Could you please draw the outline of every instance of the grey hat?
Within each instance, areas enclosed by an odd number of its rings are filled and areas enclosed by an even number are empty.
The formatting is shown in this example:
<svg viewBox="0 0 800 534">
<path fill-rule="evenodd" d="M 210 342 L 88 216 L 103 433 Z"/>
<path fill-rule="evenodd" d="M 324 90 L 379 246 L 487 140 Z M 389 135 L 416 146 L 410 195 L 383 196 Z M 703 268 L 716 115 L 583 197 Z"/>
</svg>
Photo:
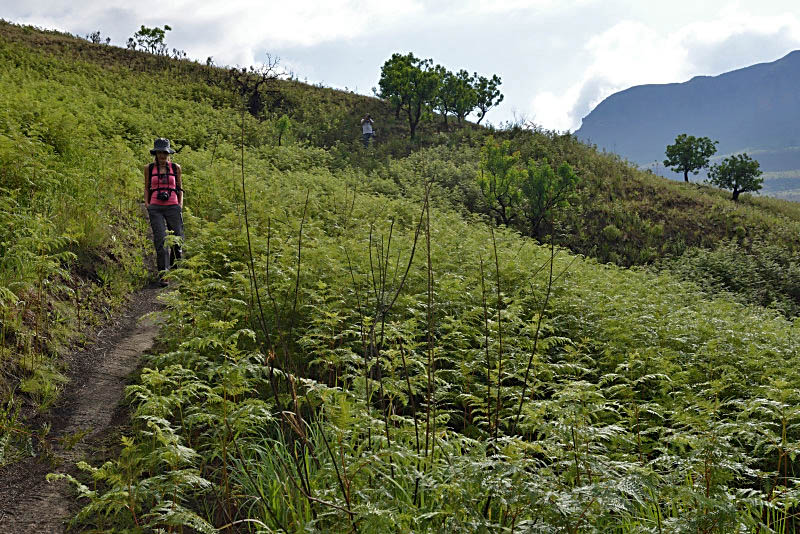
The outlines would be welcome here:
<svg viewBox="0 0 800 534">
<path fill-rule="evenodd" d="M 159 138 L 154 140 L 154 148 L 150 150 L 150 154 L 154 154 L 158 152 L 166 152 L 170 154 L 175 153 L 175 150 L 171 149 L 169 140 L 165 138 Z"/>
</svg>

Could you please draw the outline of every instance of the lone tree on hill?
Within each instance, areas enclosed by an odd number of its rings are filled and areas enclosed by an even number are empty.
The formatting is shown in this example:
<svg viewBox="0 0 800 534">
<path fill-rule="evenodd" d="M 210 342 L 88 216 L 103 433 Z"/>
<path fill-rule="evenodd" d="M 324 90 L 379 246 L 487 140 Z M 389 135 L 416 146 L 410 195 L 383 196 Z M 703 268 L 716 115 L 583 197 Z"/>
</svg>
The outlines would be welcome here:
<svg viewBox="0 0 800 534">
<path fill-rule="evenodd" d="M 719 141 L 713 141 L 707 137 L 697 137 L 684 134 L 680 134 L 675 138 L 675 143 L 666 147 L 666 154 L 667 158 L 662 162 L 674 172 L 683 172 L 685 181 L 688 182 L 688 173 L 698 174 L 700 169 L 708 166 L 710 157 L 716 152 L 716 146 Z"/>
<path fill-rule="evenodd" d="M 709 182 L 721 188 L 732 190 L 732 200 L 737 201 L 740 193 L 747 192 L 754 192 L 760 190 L 764 179 L 761 178 L 762 172 L 758 161 L 752 159 L 745 153 L 724 158 L 721 163 L 713 165 L 709 172 Z"/>
<path fill-rule="evenodd" d="M 410 137 L 414 140 L 417 127 L 424 113 L 434 105 L 440 84 L 440 72 L 434 67 L 431 59 L 418 59 L 411 53 L 404 56 L 396 53 L 383 64 L 379 83 L 381 97 L 387 99 L 395 106 L 397 115 L 402 108 L 407 112 L 410 132 Z"/>
<path fill-rule="evenodd" d="M 274 85 L 280 77 L 278 69 L 279 58 L 266 54 L 266 62 L 256 67 L 252 66 L 248 68 L 230 68 L 227 72 L 227 78 L 232 87 L 243 97 L 248 111 L 253 117 L 259 118 L 265 107 L 265 95 L 276 94 L 280 92 Z"/>
<path fill-rule="evenodd" d="M 165 40 L 166 32 L 173 29 L 168 25 L 164 25 L 163 29 L 158 27 L 150 28 L 143 25 L 132 37 L 128 39 L 127 48 L 134 50 L 139 49 L 152 54 L 159 55 L 168 55 L 168 49 Z"/>
<path fill-rule="evenodd" d="M 482 76 L 478 76 L 476 72 L 473 77 L 474 81 L 474 86 L 477 96 L 477 105 L 479 118 L 476 124 L 480 124 L 489 109 L 498 105 L 502 102 L 504 97 L 500 92 L 498 88 L 501 84 L 501 78 L 494 74 L 491 79 Z"/>
</svg>

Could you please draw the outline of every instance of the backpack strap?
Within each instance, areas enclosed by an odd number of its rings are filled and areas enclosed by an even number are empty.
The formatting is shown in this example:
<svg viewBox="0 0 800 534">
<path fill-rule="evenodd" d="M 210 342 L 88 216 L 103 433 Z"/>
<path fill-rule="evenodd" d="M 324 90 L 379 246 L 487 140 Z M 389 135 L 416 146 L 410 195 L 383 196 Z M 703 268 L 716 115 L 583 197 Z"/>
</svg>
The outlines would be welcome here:
<svg viewBox="0 0 800 534">
<path fill-rule="evenodd" d="M 183 189 L 178 187 L 177 184 L 177 176 L 178 178 L 177 168 L 175 163 L 170 161 L 168 163 L 172 172 L 172 175 L 176 177 L 175 178 L 176 185 L 175 189 L 171 189 L 171 190 L 176 192 L 176 197 L 179 190 L 182 194 L 183 190 Z"/>
<path fill-rule="evenodd" d="M 153 189 L 151 187 L 152 175 L 152 171 L 156 163 L 152 162 L 148 165 L 147 181 L 148 195 L 148 203 L 149 203 L 152 196 Z"/>
</svg>

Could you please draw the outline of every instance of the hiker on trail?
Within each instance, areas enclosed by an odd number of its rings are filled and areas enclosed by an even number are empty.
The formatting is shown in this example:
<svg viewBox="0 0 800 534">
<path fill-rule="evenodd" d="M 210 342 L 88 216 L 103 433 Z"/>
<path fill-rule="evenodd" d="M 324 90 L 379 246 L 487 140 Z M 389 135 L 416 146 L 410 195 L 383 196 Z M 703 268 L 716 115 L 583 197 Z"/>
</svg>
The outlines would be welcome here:
<svg viewBox="0 0 800 534">
<path fill-rule="evenodd" d="M 163 288 L 169 284 L 161 276 L 174 265 L 175 261 L 181 258 L 182 251 L 179 244 L 170 248 L 165 246 L 166 234 L 167 229 L 171 230 L 177 237 L 183 238 L 183 230 L 182 209 L 183 205 L 182 172 L 181 167 L 177 164 L 172 162 L 170 155 L 176 152 L 170 146 L 170 140 L 163 138 L 159 138 L 154 141 L 154 147 L 149 152 L 155 156 L 154 162 L 144 167 L 144 185 L 145 201 L 153 234 L 160 284 Z"/>
<path fill-rule="evenodd" d="M 370 140 L 374 134 L 373 126 L 374 122 L 370 114 L 366 114 L 361 120 L 362 134 L 362 140 L 365 148 L 369 147 Z"/>
</svg>

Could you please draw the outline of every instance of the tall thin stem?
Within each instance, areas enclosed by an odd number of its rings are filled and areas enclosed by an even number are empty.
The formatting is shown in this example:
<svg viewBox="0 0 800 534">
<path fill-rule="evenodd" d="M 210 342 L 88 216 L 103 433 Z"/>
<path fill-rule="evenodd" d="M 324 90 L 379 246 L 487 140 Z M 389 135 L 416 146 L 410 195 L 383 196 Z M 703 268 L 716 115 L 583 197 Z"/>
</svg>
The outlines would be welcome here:
<svg viewBox="0 0 800 534">
<path fill-rule="evenodd" d="M 248 213 L 245 178 L 244 149 L 245 121 L 245 111 L 244 107 L 242 112 L 241 141 L 241 181 L 244 217 L 248 249 L 250 276 L 255 295 L 259 313 L 259 317 L 261 326 L 266 338 L 268 347 L 272 347 L 271 337 L 265 321 L 254 263 L 251 240 Z"/>
<path fill-rule="evenodd" d="M 520 400 L 515 420 L 511 430 L 512 435 L 514 433 L 519 423 L 528 385 L 529 376 L 532 365 L 538 346 L 543 318 L 551 295 L 553 283 L 553 270 L 555 254 L 555 246 L 551 239 L 548 282 L 544 301 L 538 313 L 537 324 L 535 332 L 533 345 L 526 368 Z"/>
<path fill-rule="evenodd" d="M 501 290 L 499 268 L 499 261 L 497 251 L 496 240 L 494 230 L 492 226 L 490 226 L 496 270 L 496 286 L 497 308 L 498 355 L 498 366 L 495 421 L 494 430 L 494 439 L 496 443 L 498 438 L 499 422 L 501 407 L 502 364 L 503 352 L 502 325 L 502 309 Z"/>
<path fill-rule="evenodd" d="M 488 430 L 490 436 L 492 433 L 491 406 L 491 368 L 489 340 L 488 309 L 486 295 L 485 280 L 483 259 L 481 256 L 480 261 L 480 270 L 481 282 L 484 328 L 484 342 L 486 362 L 486 379 L 487 383 L 486 404 L 486 414 Z"/>
<path fill-rule="evenodd" d="M 426 418 L 426 431 L 425 450 L 426 456 L 428 456 L 429 444 L 429 438 L 435 431 L 435 411 L 433 411 L 433 406 L 435 391 L 435 368 L 433 340 L 433 328 L 434 324 L 433 307 L 433 274 L 431 258 L 431 244 L 429 199 L 430 183 L 426 181 L 425 190 L 425 203 L 426 225 L 425 234 L 426 238 L 427 266 L 427 323 L 428 328 L 427 339 L 427 351 L 428 355 L 427 368 L 427 395 Z M 430 443 L 431 457 L 435 448 L 435 439 Z"/>
</svg>

